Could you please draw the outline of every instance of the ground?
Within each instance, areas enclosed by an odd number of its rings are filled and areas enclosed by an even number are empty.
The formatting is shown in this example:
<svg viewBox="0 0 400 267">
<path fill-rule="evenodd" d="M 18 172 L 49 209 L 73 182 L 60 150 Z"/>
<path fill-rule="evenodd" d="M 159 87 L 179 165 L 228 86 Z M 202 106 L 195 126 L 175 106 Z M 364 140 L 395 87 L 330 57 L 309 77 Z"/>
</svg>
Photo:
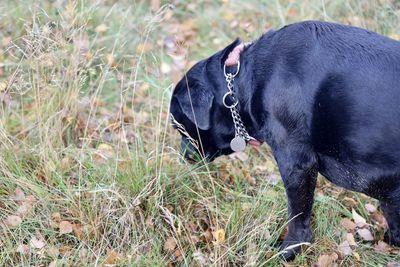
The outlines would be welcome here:
<svg viewBox="0 0 400 267">
<path fill-rule="evenodd" d="M 317 19 L 361 26 L 399 40 L 400 6 L 396 0 L 344 0 L 330 1 L 310 0 L 188 1 L 184 0 L 158 1 L 101 0 L 95 1 L 40 1 L 16 0 L 0 2 L 0 266 L 313 266 L 400 266 L 399 250 L 382 242 L 385 224 L 376 200 L 335 187 L 319 176 L 313 215 L 313 240 L 293 262 L 285 263 L 280 260 L 277 245 L 285 234 L 286 216 L 286 199 L 279 173 L 268 146 L 256 150 L 249 148 L 243 153 L 221 158 L 207 166 L 191 165 L 182 162 L 179 153 L 179 135 L 170 126 L 168 107 L 174 84 L 193 63 L 216 52 L 238 36 L 244 41 L 253 40 L 269 29 L 305 19 Z"/>
</svg>

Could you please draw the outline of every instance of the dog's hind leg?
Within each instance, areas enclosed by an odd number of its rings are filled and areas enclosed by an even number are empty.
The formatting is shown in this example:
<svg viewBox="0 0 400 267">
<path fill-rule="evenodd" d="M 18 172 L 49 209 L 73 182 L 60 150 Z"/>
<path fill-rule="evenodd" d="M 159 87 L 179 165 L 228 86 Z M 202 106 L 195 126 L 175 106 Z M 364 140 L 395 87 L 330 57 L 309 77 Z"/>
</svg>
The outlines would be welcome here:
<svg viewBox="0 0 400 267">
<path fill-rule="evenodd" d="M 388 231 L 385 234 L 385 241 L 390 244 L 393 245 L 400 246 L 400 187 L 397 191 L 397 197 L 392 199 L 383 201 L 381 199 L 380 204 L 381 208 L 384 214 L 384 215 L 389 227 Z"/>
<path fill-rule="evenodd" d="M 301 145 L 297 146 L 293 144 L 289 146 L 279 149 L 275 149 L 274 154 L 278 164 L 279 168 L 285 187 L 286 192 L 288 199 L 288 212 L 289 218 L 288 229 L 288 233 L 281 247 L 283 251 L 282 256 L 285 260 L 290 260 L 294 258 L 296 253 L 300 250 L 301 243 L 307 242 L 311 242 L 311 234 L 310 223 L 313 201 L 314 191 L 316 183 L 317 171 L 317 160 L 315 154 L 310 150 Z"/>
</svg>

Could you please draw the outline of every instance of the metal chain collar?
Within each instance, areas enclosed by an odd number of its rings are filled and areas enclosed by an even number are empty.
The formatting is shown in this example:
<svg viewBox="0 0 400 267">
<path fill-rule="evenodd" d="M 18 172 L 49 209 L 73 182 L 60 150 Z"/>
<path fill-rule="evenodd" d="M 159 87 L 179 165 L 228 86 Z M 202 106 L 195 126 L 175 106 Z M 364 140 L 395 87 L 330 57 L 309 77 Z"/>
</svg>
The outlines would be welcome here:
<svg viewBox="0 0 400 267">
<path fill-rule="evenodd" d="M 235 96 L 234 91 L 234 78 L 238 75 L 240 68 L 240 61 L 238 61 L 237 66 L 236 72 L 234 73 L 227 73 L 226 71 L 226 67 L 224 64 L 224 74 L 227 84 L 227 86 L 228 92 L 224 94 L 223 99 L 223 104 L 226 108 L 230 109 L 235 129 L 235 137 L 240 137 L 246 141 L 253 140 L 255 140 L 255 138 L 251 137 L 246 130 L 240 115 L 237 108 L 238 103 L 239 103 Z M 226 103 L 227 97 L 229 96 L 233 102 L 234 103 L 230 105 Z"/>
</svg>

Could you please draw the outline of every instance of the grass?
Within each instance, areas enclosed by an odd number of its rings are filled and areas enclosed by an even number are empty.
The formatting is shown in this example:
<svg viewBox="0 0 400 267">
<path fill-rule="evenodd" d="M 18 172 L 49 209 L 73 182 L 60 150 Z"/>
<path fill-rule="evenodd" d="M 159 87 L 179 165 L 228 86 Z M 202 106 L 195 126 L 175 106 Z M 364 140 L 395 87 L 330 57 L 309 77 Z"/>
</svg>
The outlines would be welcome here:
<svg viewBox="0 0 400 267">
<path fill-rule="evenodd" d="M 0 266 L 84 266 L 108 265 L 129 266 L 282 266 L 276 245 L 286 224 L 286 200 L 282 183 L 270 180 L 278 171 L 268 146 L 256 151 L 247 150 L 244 158 L 226 157 L 207 167 L 182 163 L 178 151 L 178 135 L 168 124 L 168 105 L 173 85 L 194 62 L 210 55 L 239 35 L 244 41 L 253 40 L 267 30 L 304 19 L 318 19 L 358 25 L 398 39 L 400 7 L 397 2 L 388 0 L 364 1 L 282 1 L 278 0 L 250 1 L 151 1 L 60 1 L 38 1 L 16 0 L 0 2 L 0 135 Z M 364 203 L 377 203 L 365 196 L 338 189 L 320 177 L 316 196 L 313 220 L 314 241 L 290 266 L 312 266 L 321 255 L 337 252 L 346 231 L 340 224 L 341 218 L 351 218 L 352 208 L 365 217 L 377 238 L 380 231 L 364 208 Z M 373 242 L 358 241 L 352 255 L 340 257 L 336 262 L 342 266 L 386 266 L 387 262 L 400 261 L 400 255 L 376 252 Z M 9 216 L 17 216 L 22 220 L 10 226 Z M 72 229 L 61 226 L 65 220 Z"/>
</svg>

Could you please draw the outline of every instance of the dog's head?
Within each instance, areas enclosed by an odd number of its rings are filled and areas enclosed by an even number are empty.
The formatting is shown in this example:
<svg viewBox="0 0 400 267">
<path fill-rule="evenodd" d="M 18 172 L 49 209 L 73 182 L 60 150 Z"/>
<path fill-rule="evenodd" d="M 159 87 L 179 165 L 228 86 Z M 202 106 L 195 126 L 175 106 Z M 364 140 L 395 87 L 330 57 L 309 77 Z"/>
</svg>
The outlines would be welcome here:
<svg viewBox="0 0 400 267">
<path fill-rule="evenodd" d="M 208 161 L 212 161 L 215 157 L 225 154 L 229 154 L 233 152 L 230 147 L 230 142 L 234 136 L 234 128 L 230 112 L 222 103 L 222 97 L 227 92 L 223 68 L 226 59 L 230 52 L 241 42 L 237 39 L 231 44 L 209 58 L 199 62 L 192 67 L 178 83 L 173 93 L 171 101 L 170 110 L 173 126 L 178 129 L 181 134 L 181 146 L 182 152 L 185 158 L 192 161 L 197 159 L 196 155 L 203 157 Z"/>
</svg>

